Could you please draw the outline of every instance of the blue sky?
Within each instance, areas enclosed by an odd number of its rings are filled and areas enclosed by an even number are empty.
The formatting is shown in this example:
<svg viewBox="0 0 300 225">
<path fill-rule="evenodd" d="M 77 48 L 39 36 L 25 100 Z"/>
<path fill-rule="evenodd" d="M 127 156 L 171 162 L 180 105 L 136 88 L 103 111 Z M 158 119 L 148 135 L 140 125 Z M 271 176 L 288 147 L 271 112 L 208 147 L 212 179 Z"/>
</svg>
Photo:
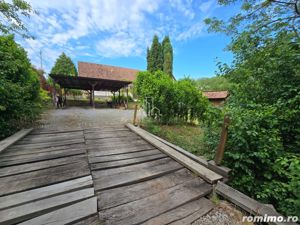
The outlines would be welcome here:
<svg viewBox="0 0 300 225">
<path fill-rule="evenodd" d="M 70 56 L 76 65 L 78 61 L 92 62 L 145 70 L 146 66 L 146 49 L 151 43 L 154 33 L 162 39 L 164 35 L 169 35 L 174 49 L 174 74 L 177 79 L 182 78 L 187 75 L 193 78 L 210 77 L 215 75 L 217 61 L 228 62 L 232 61 L 232 54 L 223 50 L 230 41 L 225 35 L 208 33 L 203 20 L 208 17 L 229 18 L 237 9 L 218 6 L 215 0 L 86 0 L 27 0 L 38 13 L 38 15 L 34 15 L 26 22 L 29 30 L 36 39 L 16 39 L 26 49 L 33 65 L 40 68 L 40 49 L 42 52 L 44 69 L 49 72 L 56 59 L 63 51 Z"/>
</svg>

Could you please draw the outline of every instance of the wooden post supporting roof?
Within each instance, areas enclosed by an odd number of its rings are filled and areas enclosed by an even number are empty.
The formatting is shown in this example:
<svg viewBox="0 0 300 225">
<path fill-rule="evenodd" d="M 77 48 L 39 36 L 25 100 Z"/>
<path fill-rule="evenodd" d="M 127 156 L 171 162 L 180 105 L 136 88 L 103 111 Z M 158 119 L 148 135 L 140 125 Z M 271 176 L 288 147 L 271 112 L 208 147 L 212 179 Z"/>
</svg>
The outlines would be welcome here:
<svg viewBox="0 0 300 225">
<path fill-rule="evenodd" d="M 91 97 L 92 107 L 95 108 L 95 92 L 94 94 L 95 90 L 95 86 L 97 85 L 97 82 L 92 82 L 94 83 L 90 83 L 91 87 L 92 87 L 91 92 Z"/>
<path fill-rule="evenodd" d="M 128 106 L 128 101 L 129 103 L 128 96 L 128 84 L 126 87 L 126 107 L 125 107 L 127 110 Z"/>
<path fill-rule="evenodd" d="M 56 84 L 55 80 L 53 80 L 53 86 L 54 84 L 53 91 L 53 104 L 55 108 L 56 106 L 56 86 L 55 88 Z"/>
</svg>

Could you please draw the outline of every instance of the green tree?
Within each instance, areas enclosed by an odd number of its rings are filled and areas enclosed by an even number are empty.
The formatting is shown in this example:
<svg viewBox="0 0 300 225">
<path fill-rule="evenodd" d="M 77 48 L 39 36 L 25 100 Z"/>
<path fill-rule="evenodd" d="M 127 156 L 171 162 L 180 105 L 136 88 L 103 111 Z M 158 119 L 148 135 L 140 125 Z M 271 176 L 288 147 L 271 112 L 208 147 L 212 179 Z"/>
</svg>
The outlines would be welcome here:
<svg viewBox="0 0 300 225">
<path fill-rule="evenodd" d="M 147 70 L 151 72 L 162 71 L 167 74 L 171 77 L 173 78 L 173 50 L 169 37 L 167 36 L 163 39 L 162 43 L 160 43 L 157 35 L 154 35 L 152 43 L 151 48 L 147 48 Z"/>
<path fill-rule="evenodd" d="M 165 36 L 162 43 L 163 57 L 163 72 L 167 74 L 171 77 L 173 77 L 173 49 L 170 40 L 168 36 Z"/>
<path fill-rule="evenodd" d="M 150 71 L 150 63 L 151 65 L 150 58 L 150 50 L 148 46 L 147 49 L 147 59 L 146 57 L 147 61 L 147 70 Z"/>
<path fill-rule="evenodd" d="M 233 17 L 228 22 L 215 19 L 206 19 L 211 31 L 224 32 L 233 38 L 228 48 L 235 55 L 232 65 L 220 64 L 220 74 L 224 75 L 234 85 L 225 111 L 230 114 L 232 118 L 225 155 L 225 163 L 233 169 L 231 184 L 247 194 L 264 202 L 273 204 L 278 210 L 286 215 L 299 215 L 300 209 L 300 194 L 299 190 L 300 180 L 300 157 L 299 153 L 300 145 L 300 124 L 299 120 L 300 114 L 300 97 L 299 30 L 299 23 L 300 15 L 296 1 L 255 1 L 249 2 L 244 0 L 240 13 Z M 219 3 L 226 5 L 236 2 L 224 0 Z"/>
<path fill-rule="evenodd" d="M 55 64 L 51 70 L 51 74 L 62 75 L 72 76 L 76 76 L 78 75 L 77 70 L 75 66 L 70 57 L 69 57 L 63 52 L 56 61 Z"/>
<path fill-rule="evenodd" d="M 30 62 L 24 49 L 14 41 L 14 35 L 9 35 L 7 36 L 0 36 L 0 139 L 1 139 L 15 132 L 35 120 L 39 113 L 40 107 L 40 87 L 38 75 L 32 68 Z"/>
<path fill-rule="evenodd" d="M 149 54 L 149 66 L 148 64 L 149 70 L 150 72 L 154 72 L 160 70 L 162 71 L 163 69 L 163 58 L 162 47 L 161 43 L 160 43 L 157 35 L 154 35 L 152 43 Z"/>
<path fill-rule="evenodd" d="M 169 75 L 162 72 L 163 71 L 157 71 L 151 74 L 149 71 L 141 72 L 138 75 L 134 85 L 137 94 L 144 104 L 146 100 L 153 104 L 151 108 L 155 107 L 160 110 L 150 115 L 155 118 L 158 116 L 161 122 L 166 123 L 170 123 L 180 121 L 188 122 L 186 121 L 194 122 L 195 120 L 200 121 L 205 119 L 204 115 L 207 109 L 208 105 L 208 101 L 199 91 L 192 80 L 187 78 L 177 81 L 173 80 Z M 150 101 L 149 96 L 151 99 Z"/>
<path fill-rule="evenodd" d="M 13 0 L 10 2 L 6 2 L 2 0 L 0 2 L 0 17 L 2 18 L 0 24 L 0 30 L 3 34 L 7 34 L 14 33 L 19 34 L 24 37 L 29 37 L 27 28 L 25 27 L 24 23 L 21 18 L 22 16 L 29 17 L 31 13 L 35 13 L 35 12 L 27 2 L 22 0 Z"/>
<path fill-rule="evenodd" d="M 231 84 L 224 76 L 215 76 L 217 77 L 205 78 L 201 78 L 196 80 L 196 84 L 198 88 L 202 91 L 220 91 L 231 90 L 232 86 L 232 82 Z"/>
</svg>

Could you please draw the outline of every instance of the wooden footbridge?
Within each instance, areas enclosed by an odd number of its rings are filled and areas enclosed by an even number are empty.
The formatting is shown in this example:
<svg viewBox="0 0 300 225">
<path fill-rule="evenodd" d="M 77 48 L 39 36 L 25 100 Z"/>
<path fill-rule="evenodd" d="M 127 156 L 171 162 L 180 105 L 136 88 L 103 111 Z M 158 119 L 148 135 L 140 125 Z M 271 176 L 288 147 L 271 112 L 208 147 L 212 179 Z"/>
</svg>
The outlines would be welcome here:
<svg viewBox="0 0 300 225">
<path fill-rule="evenodd" d="M 61 130 L 39 129 L 33 131 L 4 150 L 0 155 L 0 224 L 22 224 L 26 225 L 55 224 L 75 224 L 79 225 L 92 224 L 109 224 L 113 225 L 146 224 L 152 225 L 169 224 L 180 224 L 185 225 L 191 223 L 210 211 L 215 205 L 206 197 L 212 192 L 212 184 L 223 177 L 208 169 L 195 160 L 166 142 L 155 137 L 139 128 L 128 125 L 86 129 Z"/>
</svg>

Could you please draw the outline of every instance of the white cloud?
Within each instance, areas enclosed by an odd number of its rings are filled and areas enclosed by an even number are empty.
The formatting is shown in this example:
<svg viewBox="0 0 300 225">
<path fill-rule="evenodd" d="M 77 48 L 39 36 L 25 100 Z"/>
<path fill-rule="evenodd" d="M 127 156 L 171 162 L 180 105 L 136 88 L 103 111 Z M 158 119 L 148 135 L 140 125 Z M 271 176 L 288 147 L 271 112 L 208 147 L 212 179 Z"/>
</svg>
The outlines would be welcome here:
<svg viewBox="0 0 300 225">
<path fill-rule="evenodd" d="M 179 11 L 183 13 L 183 15 L 190 19 L 193 19 L 195 17 L 195 13 L 192 7 L 193 0 L 170 0 L 170 6 L 177 9 Z"/>
<path fill-rule="evenodd" d="M 187 40 L 188 39 L 197 37 L 202 34 L 205 27 L 205 25 L 203 21 L 201 21 L 193 25 L 186 30 L 180 33 L 176 38 L 177 41 Z"/>
<path fill-rule="evenodd" d="M 212 8 L 217 6 L 217 2 L 214 0 L 210 0 L 206 1 L 202 3 L 201 3 L 199 7 L 202 12 L 204 13 L 208 13 Z"/>
<path fill-rule="evenodd" d="M 203 22 L 198 22 L 203 20 L 204 16 L 211 12 L 214 0 L 209 0 L 200 4 L 200 6 L 198 1 L 186 0 L 168 0 L 170 1 L 159 0 L 54 0 L 49 1 L 43 0 L 29 0 L 32 7 L 38 11 L 40 15 L 33 15 L 29 21 L 28 27 L 36 38 L 35 40 L 20 40 L 21 44 L 26 48 L 31 59 L 34 64 L 39 65 L 39 51 L 42 49 L 44 57 L 43 58 L 47 72 L 52 66 L 57 56 L 63 51 L 69 53 L 72 59 L 82 56 L 92 56 L 99 55 L 105 57 L 124 57 L 135 56 L 144 54 L 146 48 L 151 42 L 154 33 L 160 36 L 170 35 L 171 39 L 179 41 L 197 37 L 203 32 Z M 202 13 L 197 12 L 199 6 Z"/>
<path fill-rule="evenodd" d="M 141 53 L 142 49 L 137 46 L 137 42 L 133 39 L 129 37 L 127 37 L 123 35 L 119 35 L 119 36 L 112 37 L 102 40 L 98 42 L 97 49 L 101 56 L 108 57 L 126 57 L 134 55 L 138 55 Z"/>
</svg>

